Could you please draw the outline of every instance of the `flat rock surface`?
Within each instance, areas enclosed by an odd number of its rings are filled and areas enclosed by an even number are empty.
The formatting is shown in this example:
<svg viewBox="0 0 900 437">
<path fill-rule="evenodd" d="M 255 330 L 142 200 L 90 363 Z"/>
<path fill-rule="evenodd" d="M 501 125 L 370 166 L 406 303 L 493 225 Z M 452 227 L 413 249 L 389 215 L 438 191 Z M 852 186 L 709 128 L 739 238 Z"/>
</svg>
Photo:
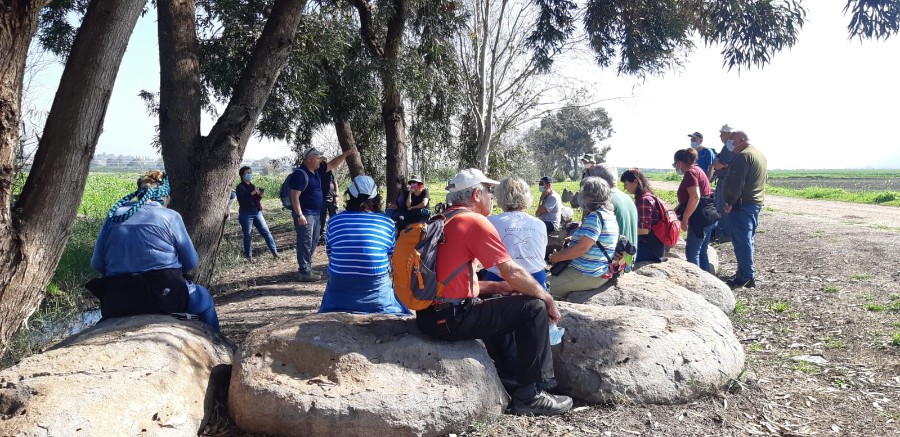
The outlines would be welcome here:
<svg viewBox="0 0 900 437">
<path fill-rule="evenodd" d="M 202 323 L 195 321 L 180 322 L 169 316 L 144 315 L 108 320 L 66 340 L 47 352 L 26 358 L 16 365 L 0 372 L 0 435 L 35 436 L 130 436 L 139 435 L 174 436 L 197 435 L 211 414 L 217 391 L 226 387 L 232 354 L 230 347 Z"/>
<path fill-rule="evenodd" d="M 678 258 L 668 258 L 665 262 L 637 265 L 633 273 L 641 275 L 666 279 L 671 282 L 693 291 L 729 315 L 735 309 L 735 300 L 734 293 L 722 280 L 692 264 Z"/>
<path fill-rule="evenodd" d="M 562 343 L 554 348 L 554 364 L 560 391 L 583 401 L 604 403 L 630 401 L 641 403 L 666 404 L 684 403 L 715 392 L 740 373 L 744 366 L 744 351 L 731 329 L 694 313 L 674 310 L 660 311 L 627 306 L 611 306 L 603 307 L 562 302 L 560 306 L 566 332 Z"/>
<path fill-rule="evenodd" d="M 384 315 L 352 315 L 344 312 L 312 315 L 254 330 L 247 338 L 236 360 L 229 392 L 229 408 L 237 426 L 247 431 L 284 435 L 335 436 L 405 435 L 440 435 L 462 429 L 477 418 L 502 413 L 508 400 L 492 363 L 480 341 L 447 342 L 435 340 L 418 333 L 413 318 Z"/>
</svg>

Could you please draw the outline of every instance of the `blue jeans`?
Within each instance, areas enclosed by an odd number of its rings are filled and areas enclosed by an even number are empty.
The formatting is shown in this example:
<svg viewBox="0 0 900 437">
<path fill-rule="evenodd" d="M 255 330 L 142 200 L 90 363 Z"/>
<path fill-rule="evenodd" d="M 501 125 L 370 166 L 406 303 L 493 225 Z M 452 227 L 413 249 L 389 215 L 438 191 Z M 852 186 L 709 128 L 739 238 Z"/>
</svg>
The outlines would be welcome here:
<svg viewBox="0 0 900 437">
<path fill-rule="evenodd" d="M 313 214 L 303 214 L 308 224 L 304 225 L 297 225 L 297 214 L 292 212 L 296 234 L 296 247 L 298 267 L 300 274 L 309 275 L 312 271 L 312 266 L 311 259 L 319 240 L 321 229 L 321 220 L 319 211 Z"/>
<path fill-rule="evenodd" d="M 754 240 L 755 234 L 758 224 L 758 218 L 762 205 L 750 204 L 735 205 L 729 215 L 732 236 L 732 243 L 738 267 L 735 276 L 736 281 L 748 281 L 755 278 L 754 261 L 753 263 L 755 241 Z"/>
<path fill-rule="evenodd" d="M 731 233 L 728 214 L 725 214 L 724 209 L 724 187 L 723 181 L 721 178 L 717 185 L 714 196 L 716 208 L 720 215 L 720 219 L 717 223 L 716 231 L 717 235 L 724 235 L 730 237 Z"/>
<path fill-rule="evenodd" d="M 705 271 L 709 271 L 709 261 L 707 251 L 712 231 L 716 226 L 716 222 L 703 229 L 702 235 L 695 231 L 693 227 L 688 226 L 688 230 L 685 249 L 685 256 L 687 261 L 698 266 Z"/>
<path fill-rule="evenodd" d="M 189 282 L 188 284 L 189 290 L 194 289 L 190 293 L 186 312 L 190 314 L 194 314 L 198 316 L 200 320 L 211 326 L 216 333 L 220 331 L 219 322 L 212 298 L 209 292 L 204 286 Z"/>
<path fill-rule="evenodd" d="M 273 255 L 277 255 L 277 249 L 273 238 L 267 226 L 267 224 L 261 212 L 257 211 L 239 212 L 239 221 L 243 234 L 243 242 L 244 254 L 247 258 L 251 256 L 251 236 L 252 226 L 255 226 L 259 233 L 263 236 L 270 251 Z"/>
</svg>

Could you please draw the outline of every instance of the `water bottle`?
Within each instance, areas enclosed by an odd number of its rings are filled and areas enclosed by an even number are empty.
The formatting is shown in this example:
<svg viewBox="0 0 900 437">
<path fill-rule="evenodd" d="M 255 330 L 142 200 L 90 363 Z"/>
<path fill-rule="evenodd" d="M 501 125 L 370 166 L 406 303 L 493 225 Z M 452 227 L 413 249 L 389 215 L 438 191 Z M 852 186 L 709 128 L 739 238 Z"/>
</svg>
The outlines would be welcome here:
<svg viewBox="0 0 900 437">
<path fill-rule="evenodd" d="M 557 327 L 556 323 L 549 323 L 549 338 L 551 346 L 561 343 L 562 338 L 565 332 L 565 328 L 561 328 Z"/>
</svg>

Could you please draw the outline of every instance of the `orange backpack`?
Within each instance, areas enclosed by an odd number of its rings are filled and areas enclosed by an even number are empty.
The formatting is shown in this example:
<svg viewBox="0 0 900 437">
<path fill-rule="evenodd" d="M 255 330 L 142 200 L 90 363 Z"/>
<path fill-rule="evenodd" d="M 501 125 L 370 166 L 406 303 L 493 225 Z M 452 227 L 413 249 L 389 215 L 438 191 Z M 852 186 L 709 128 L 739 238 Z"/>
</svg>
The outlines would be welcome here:
<svg viewBox="0 0 900 437">
<path fill-rule="evenodd" d="M 466 268 L 471 269 L 471 261 L 466 262 L 451 273 L 444 282 L 437 281 L 436 262 L 438 245 L 444 242 L 444 226 L 458 214 L 472 212 L 465 209 L 460 209 L 449 213 L 436 215 L 425 223 L 419 222 L 410 224 L 399 233 L 391 260 L 392 265 L 394 290 L 398 300 L 411 310 L 417 311 L 427 308 L 435 301 L 443 301 L 443 288 Z M 474 279 L 470 277 L 470 289 Z"/>
</svg>

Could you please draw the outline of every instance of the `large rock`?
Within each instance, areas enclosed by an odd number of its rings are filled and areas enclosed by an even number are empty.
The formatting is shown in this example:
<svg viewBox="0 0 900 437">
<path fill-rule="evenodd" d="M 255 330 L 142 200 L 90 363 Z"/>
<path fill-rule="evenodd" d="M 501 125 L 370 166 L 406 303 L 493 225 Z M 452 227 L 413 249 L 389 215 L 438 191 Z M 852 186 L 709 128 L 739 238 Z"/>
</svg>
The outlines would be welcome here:
<svg viewBox="0 0 900 437">
<path fill-rule="evenodd" d="M 676 258 L 682 260 L 686 260 L 685 251 L 685 245 L 686 243 L 684 239 L 679 239 L 676 246 L 670 247 L 666 250 L 665 256 L 669 258 Z M 717 251 L 712 245 L 709 245 L 707 251 L 709 265 L 708 272 L 713 275 L 717 275 L 718 269 L 720 265 L 720 262 Z"/>
<path fill-rule="evenodd" d="M 666 279 L 698 294 L 714 305 L 718 307 L 727 314 L 731 313 L 735 306 L 735 298 L 731 289 L 723 282 L 715 276 L 702 270 L 695 265 L 680 259 L 669 258 L 665 261 L 658 263 L 641 263 L 637 264 L 634 272 L 641 275 Z"/>
<path fill-rule="evenodd" d="M 219 386 L 224 390 L 229 378 L 232 350 L 221 337 L 199 322 L 180 322 L 169 316 L 146 315 L 108 320 L 66 340 L 47 352 L 29 357 L 0 373 L 0 435 L 33 436 L 98 436 L 129 435 L 178 436 L 197 435 L 211 414 Z"/>
<path fill-rule="evenodd" d="M 739 342 L 730 329 L 696 314 L 684 311 L 659 311 L 627 306 L 603 307 L 563 302 L 559 304 L 562 315 L 561 326 L 567 328 L 562 343 L 554 348 L 554 367 L 560 390 L 564 393 L 585 401 L 608 403 L 628 399 L 635 402 L 659 404 L 684 403 L 713 392 L 740 373 L 744 365 L 744 352 Z"/>
<path fill-rule="evenodd" d="M 413 319 L 386 315 L 356 315 L 341 313 L 326 313 L 261 328 L 250 334 L 241 349 L 233 371 L 229 394 L 229 409 L 237 425 L 245 431 L 295 436 L 380 436 L 438 435 L 463 430 L 479 416 L 502 413 L 507 403 L 507 397 L 492 362 L 480 341 L 445 342 L 432 339 L 418 332 Z"/>
<path fill-rule="evenodd" d="M 631 306 L 655 310 L 675 310 L 688 311 L 718 323 L 729 330 L 733 328 L 731 322 L 722 310 L 715 306 L 699 295 L 666 279 L 634 274 L 624 274 L 594 290 L 574 292 L 567 296 L 567 302 L 601 306 Z"/>
</svg>

